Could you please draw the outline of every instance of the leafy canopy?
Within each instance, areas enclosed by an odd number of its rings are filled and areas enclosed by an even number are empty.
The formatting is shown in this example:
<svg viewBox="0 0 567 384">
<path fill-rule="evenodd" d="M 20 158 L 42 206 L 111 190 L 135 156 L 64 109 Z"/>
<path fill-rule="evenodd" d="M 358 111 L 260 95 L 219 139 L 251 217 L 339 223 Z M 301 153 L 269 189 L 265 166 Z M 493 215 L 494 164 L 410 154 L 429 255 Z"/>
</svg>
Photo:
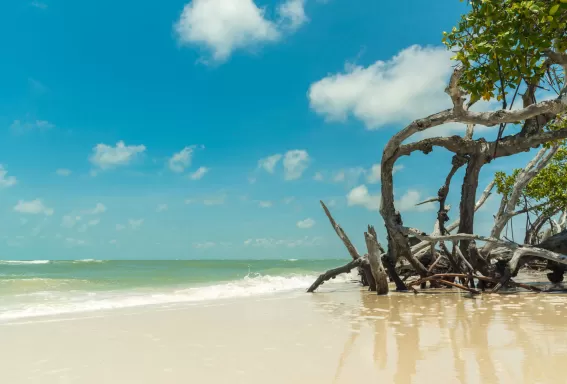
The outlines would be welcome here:
<svg viewBox="0 0 567 384">
<path fill-rule="evenodd" d="M 538 84 L 543 80 L 552 78 L 555 74 L 548 73 L 548 66 L 544 63 L 547 51 L 565 52 L 567 48 L 567 0 L 468 0 L 470 12 L 462 16 L 457 26 L 449 32 L 444 32 L 443 43 L 456 54 L 453 58 L 463 66 L 464 72 L 460 85 L 470 94 L 473 102 L 481 98 L 488 101 L 494 98 L 505 100 L 509 90 L 518 88 L 523 81 L 527 84 Z"/>
</svg>

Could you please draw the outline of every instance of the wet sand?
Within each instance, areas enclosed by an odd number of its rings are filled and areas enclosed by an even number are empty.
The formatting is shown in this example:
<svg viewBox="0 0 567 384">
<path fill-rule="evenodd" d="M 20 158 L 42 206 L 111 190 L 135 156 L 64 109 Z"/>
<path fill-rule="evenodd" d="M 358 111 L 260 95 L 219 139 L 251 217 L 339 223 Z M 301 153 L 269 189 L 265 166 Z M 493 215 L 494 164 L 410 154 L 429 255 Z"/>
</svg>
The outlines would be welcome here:
<svg viewBox="0 0 567 384">
<path fill-rule="evenodd" d="M 420 383 L 560 383 L 566 381 L 563 369 L 567 357 L 567 295 L 488 295 L 473 299 L 457 294 L 392 294 L 384 298 L 351 286 L 311 295 L 298 293 L 187 306 L 152 307 L 61 317 L 37 319 L 0 324 L 0 382 L 13 384 L 26 383 L 248 383 Z"/>
</svg>

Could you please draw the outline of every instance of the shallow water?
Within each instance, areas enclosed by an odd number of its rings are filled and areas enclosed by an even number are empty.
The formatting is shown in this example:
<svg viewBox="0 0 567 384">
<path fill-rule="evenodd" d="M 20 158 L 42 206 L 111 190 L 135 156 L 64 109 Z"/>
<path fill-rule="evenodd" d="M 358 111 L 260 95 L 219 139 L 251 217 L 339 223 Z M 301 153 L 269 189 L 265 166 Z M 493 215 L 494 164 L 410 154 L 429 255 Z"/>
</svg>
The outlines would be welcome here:
<svg viewBox="0 0 567 384">
<path fill-rule="evenodd" d="M 567 356 L 567 296 L 559 294 L 484 295 L 473 299 L 461 293 L 398 294 L 379 296 L 350 284 L 325 285 L 316 295 L 297 292 L 209 302 L 196 306 L 145 307 L 43 318 L 21 319 L 0 325 L 0 337 L 4 347 L 0 352 L 0 367 L 9 383 L 138 383 L 174 383 L 187 382 L 264 384 L 295 383 L 315 384 L 373 382 L 402 384 L 409 383 L 566 383 L 563 369 Z"/>
</svg>

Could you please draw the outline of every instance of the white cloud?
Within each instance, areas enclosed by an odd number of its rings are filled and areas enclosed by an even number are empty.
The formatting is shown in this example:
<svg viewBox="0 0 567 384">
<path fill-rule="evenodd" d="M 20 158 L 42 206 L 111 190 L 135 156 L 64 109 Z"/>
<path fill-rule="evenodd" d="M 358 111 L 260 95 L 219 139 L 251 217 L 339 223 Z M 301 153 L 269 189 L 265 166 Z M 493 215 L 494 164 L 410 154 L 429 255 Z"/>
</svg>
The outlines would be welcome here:
<svg viewBox="0 0 567 384">
<path fill-rule="evenodd" d="M 395 205 L 397 209 L 401 212 L 406 211 L 423 211 L 434 210 L 435 206 L 432 204 L 426 204 L 418 206 L 415 205 L 424 200 L 425 200 L 418 191 L 409 189 L 405 192 L 399 200 L 395 201 Z"/>
<path fill-rule="evenodd" d="M 194 172 L 189 175 L 189 178 L 192 180 L 198 180 L 202 178 L 209 170 L 209 168 L 205 167 L 200 167 Z"/>
<path fill-rule="evenodd" d="M 163 212 L 167 210 L 168 210 L 168 205 L 166 204 L 159 204 L 156 209 L 156 212 Z"/>
<path fill-rule="evenodd" d="M 7 176 L 7 172 L 8 173 L 2 164 L 0 164 L 0 188 L 6 188 L 14 186 L 17 182 L 17 181 L 16 177 L 12 176 Z"/>
<path fill-rule="evenodd" d="M 125 145 L 124 141 L 119 141 L 115 147 L 104 144 L 97 144 L 93 149 L 93 153 L 90 158 L 91 163 L 104 170 L 114 168 L 118 166 L 124 166 L 130 164 L 139 154 L 143 153 L 147 148 L 143 145 Z"/>
<path fill-rule="evenodd" d="M 171 171 L 178 173 L 182 173 L 185 169 L 191 165 L 192 157 L 194 152 L 195 146 L 185 146 L 182 150 L 178 152 L 173 154 L 173 155 L 169 160 L 168 164 Z"/>
<path fill-rule="evenodd" d="M 285 153 L 283 162 L 284 168 L 284 176 L 285 180 L 294 180 L 300 178 L 304 171 L 307 169 L 309 161 L 309 156 L 306 150 L 291 150 Z"/>
<path fill-rule="evenodd" d="M 99 203 L 96 204 L 94 208 L 82 211 L 83 214 L 93 215 L 100 214 L 106 212 L 107 209 L 105 205 L 99 202 Z"/>
<path fill-rule="evenodd" d="M 313 180 L 318 181 L 323 181 L 324 179 L 324 177 L 322 173 L 320 172 L 316 172 L 313 178 Z"/>
<path fill-rule="evenodd" d="M 10 127 L 14 133 L 23 134 L 35 130 L 42 131 L 46 131 L 51 129 L 55 127 L 55 125 L 45 120 L 25 121 L 15 120 Z"/>
<path fill-rule="evenodd" d="M 93 219 L 83 224 L 78 228 L 78 232 L 85 232 L 89 229 L 87 228 L 98 225 L 100 223 L 100 219 Z"/>
<path fill-rule="evenodd" d="M 117 231 L 121 231 L 125 229 L 126 228 L 125 225 L 121 224 L 116 224 L 116 226 L 115 227 Z"/>
<path fill-rule="evenodd" d="M 312 218 L 308 218 L 297 222 L 297 227 L 301 229 L 307 229 L 311 228 L 315 225 L 315 221 Z"/>
<path fill-rule="evenodd" d="M 372 184 L 376 184 L 380 182 L 381 176 L 381 164 L 377 163 L 379 164 L 374 164 L 368 171 L 366 179 L 367 183 Z M 393 174 L 405 168 L 403 165 L 394 165 L 393 170 Z"/>
<path fill-rule="evenodd" d="M 137 229 L 141 227 L 144 222 L 144 219 L 129 219 L 128 222 L 129 226 L 133 229 Z"/>
<path fill-rule="evenodd" d="M 269 208 L 273 206 L 273 203 L 270 201 L 259 201 L 258 205 L 262 208 Z"/>
<path fill-rule="evenodd" d="M 368 209 L 368 210 L 377 211 L 379 210 L 381 199 L 380 195 L 373 195 L 369 193 L 368 188 L 364 185 L 360 185 L 350 191 L 347 195 L 347 202 L 348 206 L 352 206 L 357 205 L 362 206 Z"/>
<path fill-rule="evenodd" d="M 354 168 L 342 169 L 334 173 L 332 177 L 332 181 L 338 183 L 345 182 L 349 185 L 353 185 L 357 184 L 361 176 L 365 174 L 366 170 L 361 167 L 352 167 Z"/>
<path fill-rule="evenodd" d="M 286 204 L 290 204 L 296 199 L 293 197 L 287 197 L 283 199 L 283 203 Z"/>
<path fill-rule="evenodd" d="M 305 4 L 305 0 L 289 0 L 279 5 L 278 10 L 279 15 L 281 19 L 280 22 L 283 28 L 286 28 L 290 30 L 295 30 L 308 21 L 304 8 Z"/>
<path fill-rule="evenodd" d="M 36 199 L 31 201 L 27 201 L 19 200 L 16 205 L 13 209 L 17 212 L 27 214 L 43 214 L 49 216 L 54 213 L 54 209 L 47 207 L 43 203 L 40 199 Z"/>
<path fill-rule="evenodd" d="M 204 242 L 202 243 L 193 243 L 193 247 L 197 249 L 208 249 L 213 247 L 216 246 L 216 243 L 212 242 Z"/>
<path fill-rule="evenodd" d="M 113 239 L 109 241 L 109 245 L 110 244 L 114 245 L 118 243 L 119 242 L 115 239 Z"/>
<path fill-rule="evenodd" d="M 63 177 L 71 175 L 72 171 L 68 169 L 61 168 L 56 170 L 56 174 L 59 176 L 63 176 Z"/>
<path fill-rule="evenodd" d="M 322 244 L 322 237 L 306 237 L 299 239 L 279 239 L 267 238 L 247 239 L 244 243 L 245 246 L 260 247 L 267 248 L 271 248 L 281 246 L 292 248 L 303 246 L 317 246 Z"/>
<path fill-rule="evenodd" d="M 181 44 L 193 44 L 206 47 L 212 54 L 212 59 L 217 62 L 225 61 L 235 50 L 257 46 L 263 43 L 275 42 L 281 39 L 285 32 L 291 32 L 307 21 L 304 10 L 304 0 L 288 0 L 277 7 L 278 20 L 273 21 L 266 18 L 265 9 L 257 6 L 253 0 L 194 0 L 185 5 L 179 19 L 173 27 Z"/>
<path fill-rule="evenodd" d="M 63 215 L 61 226 L 67 228 L 73 228 L 76 224 L 77 222 L 81 220 L 81 216 L 73 215 L 65 215 L 64 217 Z"/>
<path fill-rule="evenodd" d="M 364 122 L 368 129 L 376 129 L 387 124 L 402 123 L 437 112 L 450 106 L 450 99 L 444 92 L 452 69 L 450 59 L 452 54 L 443 47 L 422 47 L 415 45 L 403 50 L 388 61 L 378 61 L 368 67 L 348 65 L 345 72 L 329 76 L 312 84 L 309 90 L 310 107 L 329 120 L 345 120 L 350 115 Z"/>
<path fill-rule="evenodd" d="M 276 154 L 260 159 L 258 162 L 258 168 L 262 168 L 263 169 L 267 172 L 271 174 L 273 174 L 275 170 L 275 168 L 279 161 L 281 160 L 282 156 L 281 154 Z"/>
</svg>

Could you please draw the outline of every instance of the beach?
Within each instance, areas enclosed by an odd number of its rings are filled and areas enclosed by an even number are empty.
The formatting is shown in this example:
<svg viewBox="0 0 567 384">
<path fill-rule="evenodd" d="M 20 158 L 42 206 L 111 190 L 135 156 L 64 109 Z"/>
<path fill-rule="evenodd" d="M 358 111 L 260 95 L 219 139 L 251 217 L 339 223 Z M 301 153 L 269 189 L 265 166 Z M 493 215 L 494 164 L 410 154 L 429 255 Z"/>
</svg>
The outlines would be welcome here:
<svg viewBox="0 0 567 384">
<path fill-rule="evenodd" d="M 0 325 L 0 367 L 4 383 L 187 383 L 349 383 L 358 382 L 413 383 L 439 382 L 454 383 L 547 383 L 563 381 L 562 363 L 567 357 L 567 299 L 561 295 L 486 295 L 473 299 L 459 293 L 413 294 L 394 293 L 380 297 L 353 283 L 343 282 L 326 285 L 313 295 L 297 290 L 240 298 L 62 314 L 53 316 L 37 316 L 4 321 Z"/>
</svg>

